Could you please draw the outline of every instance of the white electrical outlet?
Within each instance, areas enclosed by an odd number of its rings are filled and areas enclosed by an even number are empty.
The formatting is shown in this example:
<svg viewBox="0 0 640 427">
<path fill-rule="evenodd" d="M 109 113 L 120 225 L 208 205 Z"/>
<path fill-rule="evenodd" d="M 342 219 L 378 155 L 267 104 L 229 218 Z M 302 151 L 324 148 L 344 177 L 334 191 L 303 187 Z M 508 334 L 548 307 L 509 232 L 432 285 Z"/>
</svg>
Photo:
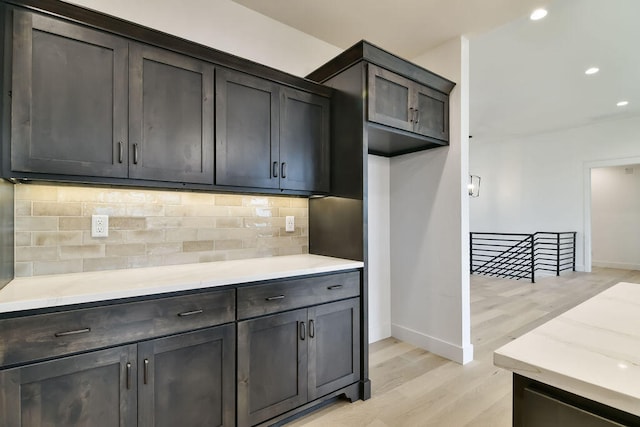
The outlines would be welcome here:
<svg viewBox="0 0 640 427">
<path fill-rule="evenodd" d="M 92 215 L 92 219 L 91 236 L 94 237 L 108 237 L 109 219 L 108 215 Z"/>
<path fill-rule="evenodd" d="M 285 231 L 288 232 L 294 232 L 295 230 L 295 217 L 293 216 L 286 216 L 285 219 Z"/>
</svg>

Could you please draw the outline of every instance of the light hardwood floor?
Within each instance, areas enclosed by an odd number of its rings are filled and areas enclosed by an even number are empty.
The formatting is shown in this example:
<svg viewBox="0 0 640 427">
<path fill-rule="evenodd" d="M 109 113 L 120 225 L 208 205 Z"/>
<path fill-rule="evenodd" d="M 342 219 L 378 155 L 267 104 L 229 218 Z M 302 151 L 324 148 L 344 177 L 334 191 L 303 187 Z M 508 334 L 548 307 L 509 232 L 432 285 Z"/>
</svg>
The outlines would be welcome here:
<svg viewBox="0 0 640 427">
<path fill-rule="evenodd" d="M 289 427 L 355 427 L 360 426 L 383 427 L 420 427 L 425 426 L 460 427 L 464 426 L 485 427 L 507 427 L 511 425 L 511 373 L 496 367 L 492 364 L 493 351 L 508 342 L 620 281 L 640 283 L 640 271 L 594 268 L 593 273 L 564 273 L 559 277 L 538 278 L 536 283 L 491 278 L 473 275 L 471 279 L 471 298 L 472 342 L 474 346 L 474 361 L 462 366 L 392 338 L 370 344 L 370 376 L 372 383 L 372 396 L 370 400 L 351 403 L 339 401 L 287 425 Z"/>
</svg>

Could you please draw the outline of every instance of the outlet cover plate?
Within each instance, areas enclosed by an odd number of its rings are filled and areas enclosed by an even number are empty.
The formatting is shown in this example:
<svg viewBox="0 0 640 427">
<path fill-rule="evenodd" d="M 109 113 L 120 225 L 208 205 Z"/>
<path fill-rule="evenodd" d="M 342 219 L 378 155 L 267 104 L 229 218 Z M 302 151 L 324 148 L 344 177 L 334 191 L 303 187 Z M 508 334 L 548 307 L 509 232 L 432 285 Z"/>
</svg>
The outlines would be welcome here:
<svg viewBox="0 0 640 427">
<path fill-rule="evenodd" d="M 293 216 L 286 216 L 285 219 L 285 231 L 288 232 L 294 232 L 295 230 L 295 217 Z"/>
<path fill-rule="evenodd" d="M 91 237 L 108 237 L 109 219 L 108 215 L 92 215 L 91 230 Z"/>
</svg>

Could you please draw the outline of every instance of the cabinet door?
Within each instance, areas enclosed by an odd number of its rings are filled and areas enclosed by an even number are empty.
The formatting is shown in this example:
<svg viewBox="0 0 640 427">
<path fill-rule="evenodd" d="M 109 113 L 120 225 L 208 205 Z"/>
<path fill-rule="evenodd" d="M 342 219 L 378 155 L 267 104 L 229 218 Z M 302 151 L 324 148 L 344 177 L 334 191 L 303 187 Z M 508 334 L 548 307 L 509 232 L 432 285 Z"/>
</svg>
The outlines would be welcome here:
<svg viewBox="0 0 640 427">
<path fill-rule="evenodd" d="M 446 95 L 432 89 L 416 84 L 413 93 L 414 99 L 413 104 L 416 109 L 415 132 L 423 135 L 445 141 L 449 140 L 449 97 Z"/>
<path fill-rule="evenodd" d="M 279 176 L 280 170 L 278 149 L 279 139 L 279 111 L 278 86 L 273 82 L 230 70 L 218 69 L 216 75 L 216 185 L 221 185 L 263 188 L 279 188 Z"/>
<path fill-rule="evenodd" d="M 138 347 L 139 426 L 171 427 L 176 426 L 190 427 L 205 426 L 235 426 L 235 329 L 233 324 L 217 327 L 140 343 Z"/>
<path fill-rule="evenodd" d="M 102 350 L 7 370 L 0 372 L 0 424 L 4 427 L 46 427 L 50 426 L 81 427 L 90 427 L 136 426 L 136 345 L 130 345 L 106 350 Z"/>
<path fill-rule="evenodd" d="M 329 165 L 330 161 L 329 152 L 329 100 L 323 97 L 288 88 L 283 88 L 281 100 L 280 151 L 281 172 L 280 185 L 282 189 L 329 192 Z"/>
<path fill-rule="evenodd" d="M 134 178 L 173 182 L 212 184 L 213 180 L 214 65 L 193 58 L 133 42 L 130 48 L 130 156 L 130 177 Z"/>
<path fill-rule="evenodd" d="M 238 322 L 238 412 L 237 417 L 239 426 L 250 426 L 261 422 L 301 405 L 307 402 L 307 334 L 306 329 L 307 309 L 295 311 Z"/>
<path fill-rule="evenodd" d="M 315 399 L 358 381 L 360 376 L 360 337 L 359 314 L 359 298 L 351 299 L 322 305 L 310 308 L 308 316 L 309 336 L 309 400 Z"/>
<path fill-rule="evenodd" d="M 368 120 L 374 122 L 385 125 L 408 131 L 414 131 L 413 125 L 414 115 L 411 92 L 413 82 L 410 80 L 391 72 L 373 65 L 368 64 Z"/>
<path fill-rule="evenodd" d="M 76 25 L 21 10 L 14 10 L 11 136 L 11 168 L 15 171 L 73 175 L 127 177 L 127 65 L 128 45 L 126 40 Z"/>
</svg>

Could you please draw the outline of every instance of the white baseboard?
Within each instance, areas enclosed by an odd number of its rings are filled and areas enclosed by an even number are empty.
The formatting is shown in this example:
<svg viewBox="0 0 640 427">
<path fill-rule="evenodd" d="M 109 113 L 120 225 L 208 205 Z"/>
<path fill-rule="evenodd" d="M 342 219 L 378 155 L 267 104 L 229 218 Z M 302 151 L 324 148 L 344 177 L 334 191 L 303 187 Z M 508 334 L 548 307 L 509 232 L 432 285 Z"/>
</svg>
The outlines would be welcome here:
<svg viewBox="0 0 640 427">
<path fill-rule="evenodd" d="M 592 266 L 597 267 L 612 268 L 616 269 L 633 270 L 640 270 L 640 264 L 625 263 L 605 261 L 600 261 L 592 260 Z"/>
<path fill-rule="evenodd" d="M 465 364 L 473 360 L 473 344 L 469 344 L 463 347 L 453 344 L 397 324 L 391 324 L 391 332 L 392 336 L 400 340 L 424 349 L 428 351 L 446 358 L 461 364 Z"/>
</svg>

